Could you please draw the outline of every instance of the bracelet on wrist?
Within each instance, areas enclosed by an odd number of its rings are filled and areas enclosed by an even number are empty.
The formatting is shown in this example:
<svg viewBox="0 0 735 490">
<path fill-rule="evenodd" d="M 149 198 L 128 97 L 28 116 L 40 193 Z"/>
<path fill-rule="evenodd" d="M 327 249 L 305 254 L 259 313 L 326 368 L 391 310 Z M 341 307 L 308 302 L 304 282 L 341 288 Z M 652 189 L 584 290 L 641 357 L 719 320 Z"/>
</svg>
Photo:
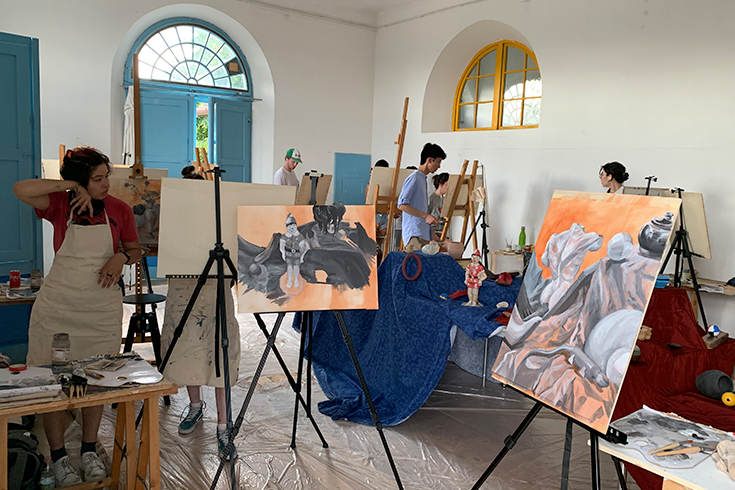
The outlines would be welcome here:
<svg viewBox="0 0 735 490">
<path fill-rule="evenodd" d="M 121 252 L 126 258 L 125 265 L 128 265 L 131 259 L 131 257 L 127 252 L 123 251 Z"/>
</svg>

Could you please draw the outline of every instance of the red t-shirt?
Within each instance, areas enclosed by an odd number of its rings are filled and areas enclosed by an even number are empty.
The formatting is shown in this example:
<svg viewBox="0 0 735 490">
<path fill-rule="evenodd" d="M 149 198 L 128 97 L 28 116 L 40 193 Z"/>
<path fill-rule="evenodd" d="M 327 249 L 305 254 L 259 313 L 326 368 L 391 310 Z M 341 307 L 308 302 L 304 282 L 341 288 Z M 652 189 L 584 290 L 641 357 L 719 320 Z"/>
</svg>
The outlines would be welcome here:
<svg viewBox="0 0 735 490">
<path fill-rule="evenodd" d="M 105 209 L 109 218 L 112 232 L 113 253 L 117 253 L 119 244 L 138 241 L 138 236 L 133 213 L 131 207 L 123 201 L 109 195 L 104 199 Z M 53 225 L 54 231 L 53 243 L 55 253 L 59 250 L 64 240 L 71 207 L 69 203 L 68 193 L 63 191 L 49 194 L 49 207 L 45 210 L 34 209 L 38 219 L 46 219 Z M 93 225 L 106 224 L 104 212 L 91 218 L 85 217 Z M 75 213 L 74 222 L 78 222 Z"/>
</svg>

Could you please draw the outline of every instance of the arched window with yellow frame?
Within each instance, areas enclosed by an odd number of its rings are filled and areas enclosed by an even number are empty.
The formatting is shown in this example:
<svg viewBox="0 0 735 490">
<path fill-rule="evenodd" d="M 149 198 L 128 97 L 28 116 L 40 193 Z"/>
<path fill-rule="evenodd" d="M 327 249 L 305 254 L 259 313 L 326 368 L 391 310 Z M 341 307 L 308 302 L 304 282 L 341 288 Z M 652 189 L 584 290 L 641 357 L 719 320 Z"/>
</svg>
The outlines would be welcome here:
<svg viewBox="0 0 735 490">
<path fill-rule="evenodd" d="M 523 44 L 506 40 L 489 45 L 482 49 L 468 65 L 459 82 L 455 96 L 453 119 L 453 131 L 474 130 L 488 130 L 539 127 L 542 85 L 540 73 L 535 55 Z"/>
</svg>

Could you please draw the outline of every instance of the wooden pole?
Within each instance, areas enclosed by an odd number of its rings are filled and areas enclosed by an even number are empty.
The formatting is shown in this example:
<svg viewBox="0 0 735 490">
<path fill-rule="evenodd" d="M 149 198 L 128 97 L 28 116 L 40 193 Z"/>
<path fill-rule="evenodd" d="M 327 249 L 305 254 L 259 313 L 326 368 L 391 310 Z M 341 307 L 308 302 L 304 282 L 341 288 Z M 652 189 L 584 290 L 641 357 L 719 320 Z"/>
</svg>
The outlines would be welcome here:
<svg viewBox="0 0 735 490">
<path fill-rule="evenodd" d="M 464 160 L 456 187 L 449 206 L 449 209 L 440 239 L 441 242 L 445 241 L 447 236 L 452 217 L 454 212 L 459 194 L 465 179 L 465 174 L 470 160 Z"/>
<path fill-rule="evenodd" d="M 398 137 L 395 143 L 398 145 L 394 171 L 390 195 L 391 199 L 389 203 L 389 207 L 387 229 L 386 236 L 383 247 L 384 256 L 386 255 L 391 244 L 392 236 L 392 227 L 393 217 L 397 210 L 397 200 L 398 192 L 397 187 L 400 171 L 400 167 L 401 163 L 407 125 L 407 115 L 409 99 L 407 96 L 404 101 L 404 105 L 400 130 Z"/>
<path fill-rule="evenodd" d="M 138 70 L 138 55 L 133 53 L 132 79 L 133 78 L 134 128 L 134 147 L 135 157 L 130 178 L 138 178 L 145 179 L 144 170 L 141 158 L 141 128 L 140 119 L 141 115 L 140 90 L 140 82 Z"/>
</svg>

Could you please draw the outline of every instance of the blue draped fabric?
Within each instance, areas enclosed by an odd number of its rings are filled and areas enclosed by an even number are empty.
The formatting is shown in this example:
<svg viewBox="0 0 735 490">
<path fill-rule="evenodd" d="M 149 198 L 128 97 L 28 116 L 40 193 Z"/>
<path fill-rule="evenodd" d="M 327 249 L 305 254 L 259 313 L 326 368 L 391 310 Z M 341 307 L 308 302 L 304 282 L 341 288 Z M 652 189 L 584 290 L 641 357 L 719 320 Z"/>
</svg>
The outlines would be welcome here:
<svg viewBox="0 0 735 490">
<path fill-rule="evenodd" d="M 450 351 L 450 328 L 456 324 L 473 339 L 490 335 L 500 325 L 492 320 L 506 308 L 496 308 L 497 302 L 506 301 L 512 307 L 520 289 L 521 279 L 516 277 L 511 286 L 500 286 L 488 279 L 480 289 L 479 300 L 485 307 L 460 307 L 467 298 L 444 301 L 439 295 L 464 289 L 464 270 L 446 253 L 429 256 L 417 253 L 422 263 L 422 274 L 413 282 L 405 280 L 401 267 L 406 253 L 392 252 L 381 263 L 378 272 L 379 310 L 344 310 L 343 315 L 371 395 L 383 425 L 388 426 L 399 424 L 420 408 L 429 396 L 443 374 Z M 315 374 L 323 391 L 329 400 L 319 403 L 319 410 L 332 418 L 373 425 L 369 409 L 334 313 L 330 311 L 314 312 L 313 348 L 312 359 Z M 405 267 L 409 278 L 417 272 L 417 262 L 410 258 Z M 293 327 L 298 328 L 300 318 L 297 314 Z"/>
</svg>

